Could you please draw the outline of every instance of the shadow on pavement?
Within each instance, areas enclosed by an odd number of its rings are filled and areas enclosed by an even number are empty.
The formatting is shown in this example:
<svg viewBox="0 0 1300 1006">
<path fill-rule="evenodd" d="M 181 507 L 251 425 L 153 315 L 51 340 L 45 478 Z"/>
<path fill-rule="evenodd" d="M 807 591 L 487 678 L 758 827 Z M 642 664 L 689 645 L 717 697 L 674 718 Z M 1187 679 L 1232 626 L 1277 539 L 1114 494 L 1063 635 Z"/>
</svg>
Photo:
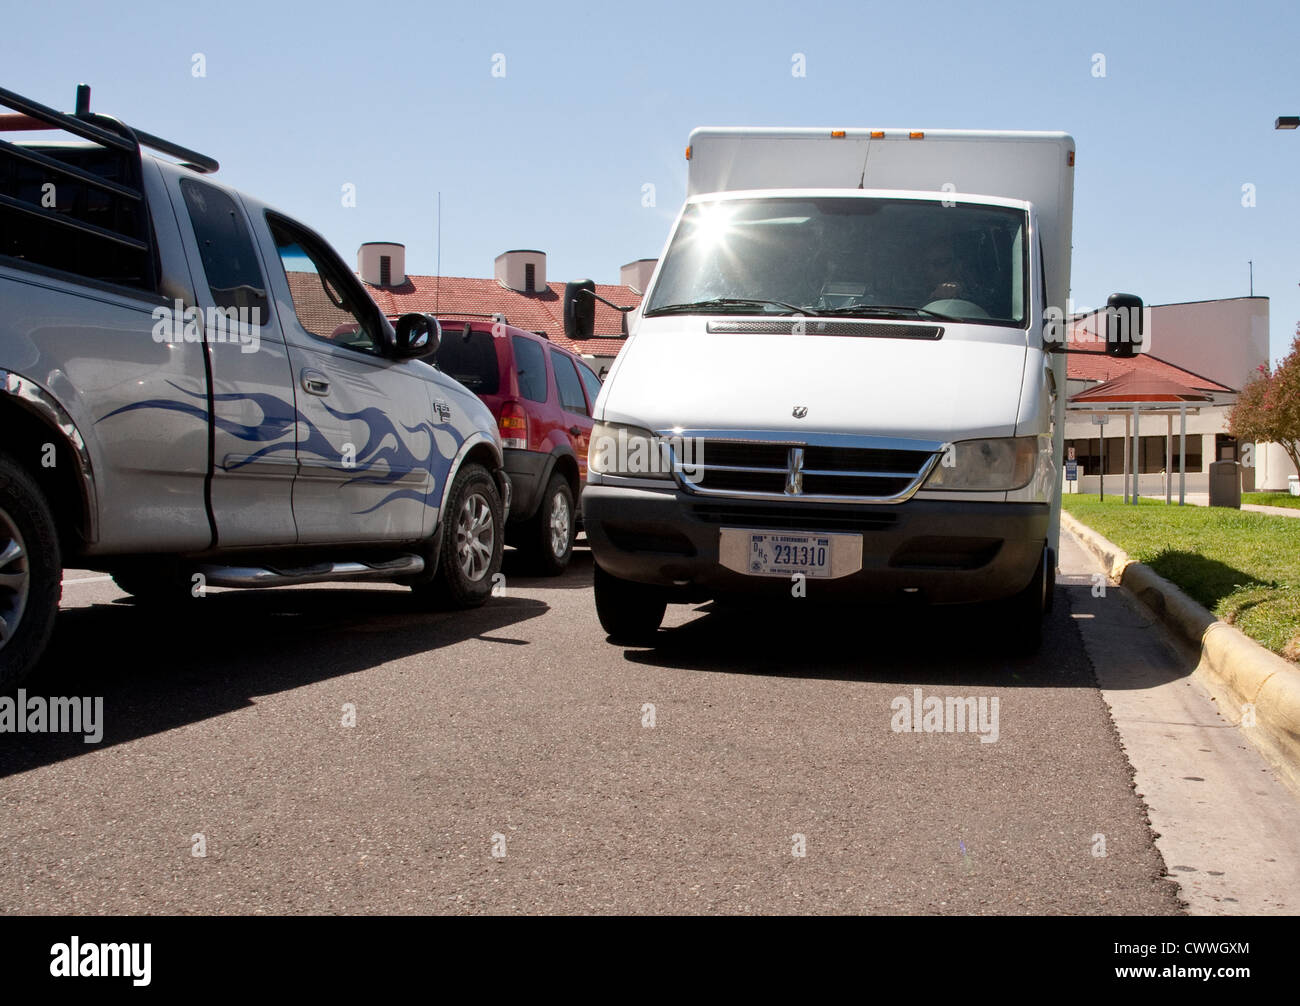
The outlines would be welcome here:
<svg viewBox="0 0 1300 1006">
<path fill-rule="evenodd" d="M 634 663 L 685 670 L 924 685 L 978 685 L 988 687 L 1098 687 L 1076 625 L 1076 617 L 1135 618 L 1127 605 L 1114 604 L 1098 614 L 1089 610 L 1090 587 L 1058 582 L 1053 610 L 1045 619 L 1041 649 L 1031 657 L 1009 653 L 1004 630 L 995 617 L 978 606 L 884 607 L 821 604 L 813 606 L 796 599 L 777 603 L 721 605 L 715 602 L 696 609 L 703 615 L 683 625 L 661 631 L 653 649 L 627 649 L 625 659 Z M 1127 687 L 1144 689 L 1184 675 L 1155 678 L 1153 671 L 1144 670 L 1128 678 Z"/>
<path fill-rule="evenodd" d="M 23 686 L 28 696 L 103 696 L 106 710 L 103 741 L 87 745 L 83 734 L 0 734 L 0 777 L 213 717 L 252 704 L 252 697 L 290 689 L 373 668 L 389 661 L 448 647 L 475 637 L 503 644 L 523 642 L 497 632 L 548 612 L 545 602 L 512 596 L 492 599 L 481 608 L 464 611 L 423 610 L 407 590 L 308 587 L 216 592 L 190 605 L 161 609 L 125 599 L 60 611 L 51 644 L 39 668 Z"/>
<path fill-rule="evenodd" d="M 546 589 L 591 589 L 593 581 L 593 559 L 590 550 L 580 544 L 573 549 L 569 565 L 563 573 L 557 576 L 540 575 L 527 555 L 514 549 L 508 549 L 504 552 L 502 571 L 506 577 L 507 584 Z"/>
</svg>

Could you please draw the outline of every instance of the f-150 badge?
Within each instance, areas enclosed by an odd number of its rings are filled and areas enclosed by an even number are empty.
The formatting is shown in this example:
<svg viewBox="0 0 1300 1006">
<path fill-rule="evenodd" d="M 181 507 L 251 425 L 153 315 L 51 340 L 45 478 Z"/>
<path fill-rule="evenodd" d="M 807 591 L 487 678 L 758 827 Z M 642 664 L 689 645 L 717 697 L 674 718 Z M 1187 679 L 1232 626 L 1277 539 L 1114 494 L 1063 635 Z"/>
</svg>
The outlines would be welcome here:
<svg viewBox="0 0 1300 1006">
<path fill-rule="evenodd" d="M 438 417 L 441 422 L 445 423 L 450 421 L 451 415 L 451 409 L 449 405 L 444 402 L 438 401 L 434 401 L 432 407 L 434 412 Z"/>
</svg>

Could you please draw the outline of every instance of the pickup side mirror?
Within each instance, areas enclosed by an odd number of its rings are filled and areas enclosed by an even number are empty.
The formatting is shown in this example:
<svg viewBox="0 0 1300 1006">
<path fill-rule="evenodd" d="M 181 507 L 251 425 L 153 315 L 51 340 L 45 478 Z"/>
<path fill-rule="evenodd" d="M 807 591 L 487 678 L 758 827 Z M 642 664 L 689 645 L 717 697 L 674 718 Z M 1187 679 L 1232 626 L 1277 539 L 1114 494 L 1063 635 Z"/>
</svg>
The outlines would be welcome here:
<svg viewBox="0 0 1300 1006">
<path fill-rule="evenodd" d="M 421 313 L 406 313 L 399 318 L 394 327 L 395 338 L 393 346 L 393 356 L 397 359 L 419 359 L 436 353 L 440 345 L 441 337 L 441 328 L 439 322 L 432 315 Z"/>
<path fill-rule="evenodd" d="M 1130 358 L 1138 355 L 1143 341 L 1143 302 L 1141 298 L 1131 294 L 1115 293 L 1108 298 L 1106 312 L 1106 331 L 1105 354 L 1118 358 Z"/>
<path fill-rule="evenodd" d="M 591 280 L 577 280 L 566 284 L 564 293 L 563 316 L 564 334 L 569 338 L 575 340 L 592 338 L 594 333 L 596 305 L 595 292 L 595 283 Z"/>
</svg>

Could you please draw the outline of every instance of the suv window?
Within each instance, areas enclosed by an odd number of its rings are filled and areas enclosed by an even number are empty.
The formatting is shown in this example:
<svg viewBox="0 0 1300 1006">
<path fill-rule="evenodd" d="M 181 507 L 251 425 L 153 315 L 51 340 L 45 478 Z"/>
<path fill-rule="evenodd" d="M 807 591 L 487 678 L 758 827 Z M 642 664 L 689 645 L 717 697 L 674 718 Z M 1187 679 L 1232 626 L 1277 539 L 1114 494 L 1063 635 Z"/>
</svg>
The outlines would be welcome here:
<svg viewBox="0 0 1300 1006">
<path fill-rule="evenodd" d="M 359 301 L 363 295 L 349 280 L 335 256 L 318 243 L 318 239 L 284 219 L 267 213 L 267 222 L 281 260 L 298 320 L 305 331 L 317 339 L 339 346 L 376 355 L 381 353 L 379 334 L 371 330 L 377 317 L 372 305 Z"/>
<path fill-rule="evenodd" d="M 516 335 L 512 339 L 515 363 L 518 376 L 519 392 L 522 398 L 541 403 L 547 402 L 547 379 L 544 353 L 540 345 L 528 338 Z"/>
<path fill-rule="evenodd" d="M 198 245 L 203 267 L 215 305 L 223 310 L 233 308 L 240 311 L 240 322 L 261 326 L 267 318 L 268 308 L 265 285 L 256 257 L 250 234 L 243 218 L 231 197 L 215 187 L 189 179 L 182 179 L 180 185 Z"/>
<path fill-rule="evenodd" d="M 594 411 L 595 402 L 600 392 L 602 384 L 598 376 L 588 367 L 580 361 L 577 365 L 579 375 L 586 390 L 590 406 L 590 410 Z"/>
<path fill-rule="evenodd" d="M 571 358 L 555 349 L 551 349 L 552 364 L 555 371 L 562 407 L 569 411 L 588 414 L 587 406 L 582 386 Z"/>
<path fill-rule="evenodd" d="M 458 329 L 450 323 L 443 331 L 443 337 L 435 358 L 438 369 L 455 379 L 476 394 L 496 394 L 499 390 L 499 368 L 494 339 L 490 332 L 472 329 L 468 324 Z"/>
</svg>

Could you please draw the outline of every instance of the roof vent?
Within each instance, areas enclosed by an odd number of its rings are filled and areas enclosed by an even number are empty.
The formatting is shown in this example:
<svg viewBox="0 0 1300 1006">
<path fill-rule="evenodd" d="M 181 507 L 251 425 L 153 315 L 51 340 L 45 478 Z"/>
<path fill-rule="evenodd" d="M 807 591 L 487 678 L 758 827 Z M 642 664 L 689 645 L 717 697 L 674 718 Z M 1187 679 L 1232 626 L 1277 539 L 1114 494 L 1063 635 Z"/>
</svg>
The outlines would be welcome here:
<svg viewBox="0 0 1300 1006">
<path fill-rule="evenodd" d="M 546 269 L 546 253 L 536 250 L 519 249 L 507 251 L 496 257 L 494 272 L 496 280 L 508 289 L 523 293 L 539 293 L 547 290 Z"/>
<path fill-rule="evenodd" d="M 358 253 L 358 271 L 363 281 L 373 286 L 384 287 L 402 286 L 406 282 L 405 263 L 405 245 L 388 242 L 369 242 L 360 246 Z"/>
</svg>

